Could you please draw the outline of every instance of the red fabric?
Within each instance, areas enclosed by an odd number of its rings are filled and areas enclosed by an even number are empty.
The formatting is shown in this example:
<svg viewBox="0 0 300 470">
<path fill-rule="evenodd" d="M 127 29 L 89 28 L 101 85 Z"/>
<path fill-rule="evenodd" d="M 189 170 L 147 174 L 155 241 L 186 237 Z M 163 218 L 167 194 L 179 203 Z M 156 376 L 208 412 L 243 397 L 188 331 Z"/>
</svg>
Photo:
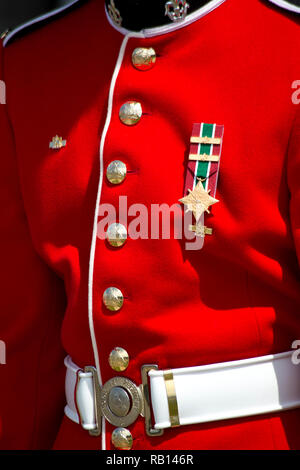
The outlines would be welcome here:
<svg viewBox="0 0 300 470">
<path fill-rule="evenodd" d="M 0 449 L 12 449 L 49 448 L 52 444 L 63 416 L 64 371 L 62 364 L 64 353 L 60 338 L 60 328 L 66 303 L 63 282 L 46 265 L 39 257 L 33 247 L 19 186 L 19 177 L 12 132 L 4 105 L 0 105 L 0 127 L 1 131 L 0 148 L 0 192 L 1 208 L 0 229 L 1 237 L 0 250 L 1 268 L 0 273 L 1 295 L 1 316 L 0 337 L 6 346 L 6 364 L 0 365 Z"/>
<path fill-rule="evenodd" d="M 114 375 L 108 364 L 108 353 L 116 346 L 123 346 L 130 354 L 130 365 L 124 374 L 140 384 L 140 366 L 145 363 L 158 363 L 160 368 L 184 367 L 245 358 L 290 350 L 293 340 L 300 338 L 300 312 L 299 269 L 296 252 L 300 250 L 299 217 L 299 123 L 296 119 L 297 106 L 291 102 L 292 84 L 299 76 L 299 30 L 296 18 L 257 0 L 248 0 L 247 7 L 238 0 L 229 0 L 208 15 L 191 25 L 173 33 L 144 40 L 130 38 L 116 86 L 112 116 L 104 151 L 104 165 L 115 159 L 123 160 L 131 171 L 122 185 L 112 187 L 104 178 L 101 202 L 117 206 L 119 195 L 128 195 L 128 204 L 174 204 L 182 197 L 190 136 L 194 122 L 224 123 L 225 129 L 217 197 L 220 201 L 205 219 L 215 234 L 206 238 L 202 251 L 185 251 L 184 240 L 130 240 L 120 249 L 114 250 L 101 240 L 97 240 L 94 279 L 94 322 L 104 382 Z M 2 448 L 17 448 L 50 446 L 62 416 L 63 390 L 62 348 L 58 339 L 61 330 L 63 348 L 79 366 L 94 364 L 88 320 L 88 271 L 94 212 L 99 176 L 99 144 L 106 116 L 108 89 L 123 36 L 110 26 L 104 14 L 102 1 L 91 0 L 82 7 L 11 44 L 4 51 L 4 76 L 7 86 L 7 109 L 13 130 L 13 136 L 4 115 L 1 127 L 1 191 L 3 204 L 1 221 L 2 251 L 1 339 L 6 340 L 9 353 L 6 366 L 1 366 L 1 418 L 3 422 Z M 132 428 L 135 449 L 273 449 L 300 448 L 299 424 L 300 410 L 266 416 L 167 430 L 164 438 L 146 438 L 141 419 Z M 65 417 L 54 448 L 100 448 L 100 440 L 90 437 Z M 131 66 L 131 53 L 136 46 L 153 46 L 158 54 L 157 63 L 151 71 L 139 72 Z M 145 114 L 138 125 L 129 128 L 120 123 L 118 113 L 120 106 L 129 99 L 140 101 Z M 124 307 L 114 315 L 102 306 L 102 292 L 109 286 L 119 287 L 126 297 Z M 49 149 L 49 141 L 57 134 L 67 140 L 67 146 L 58 151 Z M 67 306 L 63 317 L 64 297 L 61 278 L 65 286 Z M 109 427 L 106 447 L 111 448 Z M 14 424 L 21 419 L 23 432 Z"/>
</svg>

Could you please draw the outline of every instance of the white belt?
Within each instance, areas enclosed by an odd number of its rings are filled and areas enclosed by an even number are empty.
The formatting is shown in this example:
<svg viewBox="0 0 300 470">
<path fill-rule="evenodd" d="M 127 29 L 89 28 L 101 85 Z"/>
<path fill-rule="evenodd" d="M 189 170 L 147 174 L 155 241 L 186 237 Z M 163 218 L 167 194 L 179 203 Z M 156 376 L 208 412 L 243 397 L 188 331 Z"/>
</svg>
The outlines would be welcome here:
<svg viewBox="0 0 300 470">
<path fill-rule="evenodd" d="M 124 377 L 116 377 L 107 382 L 101 391 L 93 367 L 84 372 L 75 365 L 68 356 L 64 361 L 67 368 L 66 381 L 66 390 L 67 404 L 64 411 L 68 417 L 96 435 L 95 430 L 99 430 L 99 419 L 102 414 L 115 426 L 129 426 L 140 414 L 145 415 L 147 435 L 160 435 L 162 430 L 170 427 L 257 415 L 300 407 L 300 367 L 291 362 L 293 351 L 289 352 L 237 361 L 165 371 L 157 370 L 157 366 L 143 366 L 143 385 L 139 387 Z M 115 418 L 107 403 L 109 394 L 115 386 L 126 389 L 132 401 L 140 402 L 129 411 L 129 416 Z M 151 418 L 150 406 L 152 407 L 155 422 L 154 429 L 149 422 Z M 149 399 L 148 380 L 150 385 L 151 395 L 151 404 Z"/>
</svg>

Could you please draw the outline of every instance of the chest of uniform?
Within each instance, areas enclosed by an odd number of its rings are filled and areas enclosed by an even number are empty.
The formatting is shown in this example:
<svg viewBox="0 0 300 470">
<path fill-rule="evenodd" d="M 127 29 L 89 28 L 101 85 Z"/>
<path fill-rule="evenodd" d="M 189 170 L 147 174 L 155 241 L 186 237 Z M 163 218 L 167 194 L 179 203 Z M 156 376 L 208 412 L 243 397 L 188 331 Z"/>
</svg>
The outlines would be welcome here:
<svg viewBox="0 0 300 470">
<path fill-rule="evenodd" d="M 278 76 L 271 88 L 269 83 L 270 69 L 265 60 L 265 51 L 250 42 L 248 34 L 240 30 L 241 41 L 237 41 L 236 32 L 225 29 L 217 37 L 214 30 L 221 26 L 212 21 L 190 27 L 189 31 L 146 39 L 133 38 L 128 41 L 115 85 L 111 116 L 104 146 L 103 175 L 111 161 L 118 159 L 126 163 L 130 175 L 130 186 L 126 188 L 129 203 L 176 203 L 183 193 L 193 123 L 205 122 L 224 125 L 225 129 L 218 193 L 222 202 L 214 211 L 226 210 L 246 218 L 248 211 L 259 207 L 263 197 L 278 196 L 286 146 L 292 117 L 288 99 L 289 88 L 288 77 Z M 11 92 L 17 151 L 21 166 L 21 176 L 28 205 L 35 217 L 60 218 L 73 211 L 82 208 L 87 197 L 95 198 L 99 169 L 99 149 L 101 136 L 106 117 L 109 88 L 122 39 L 117 32 L 105 30 L 85 46 L 78 43 L 67 45 L 63 52 L 50 51 L 50 56 L 55 56 L 55 66 L 49 58 L 37 53 L 23 74 L 22 88 L 16 88 Z M 133 54 L 137 48 L 154 49 L 156 60 L 152 67 L 142 71 L 133 66 Z M 127 101 L 140 103 L 141 117 L 134 125 L 124 124 L 120 119 L 120 110 Z M 104 184 L 102 202 L 114 202 L 115 197 L 124 193 L 122 184 L 116 191 Z M 247 61 L 240 60 L 245 49 L 251 52 Z M 277 74 L 275 52 L 271 73 Z M 57 135 L 63 144 L 52 145 Z M 271 117 L 268 111 L 270 101 L 273 105 Z M 260 196 L 260 203 L 248 194 Z"/>
</svg>

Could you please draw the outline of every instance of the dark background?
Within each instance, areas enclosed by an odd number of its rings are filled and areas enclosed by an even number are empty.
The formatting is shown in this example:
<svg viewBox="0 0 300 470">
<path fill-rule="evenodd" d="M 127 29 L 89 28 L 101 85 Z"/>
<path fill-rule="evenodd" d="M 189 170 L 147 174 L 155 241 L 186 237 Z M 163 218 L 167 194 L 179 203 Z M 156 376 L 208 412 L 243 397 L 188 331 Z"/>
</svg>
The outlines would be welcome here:
<svg viewBox="0 0 300 470">
<path fill-rule="evenodd" d="M 13 27 L 42 13 L 56 8 L 62 5 L 66 4 L 70 2 L 70 0 L 0 0 L 0 32 L 1 32 L 10 27 Z M 287 0 L 296 5 L 300 7 L 300 0 Z M 245 7 L 247 7 L 247 3 L 245 1 Z"/>
<path fill-rule="evenodd" d="M 27 20 L 65 4 L 68 4 L 70 0 L 0 0 L 0 32 L 3 32 L 5 29 L 13 27 Z"/>
</svg>

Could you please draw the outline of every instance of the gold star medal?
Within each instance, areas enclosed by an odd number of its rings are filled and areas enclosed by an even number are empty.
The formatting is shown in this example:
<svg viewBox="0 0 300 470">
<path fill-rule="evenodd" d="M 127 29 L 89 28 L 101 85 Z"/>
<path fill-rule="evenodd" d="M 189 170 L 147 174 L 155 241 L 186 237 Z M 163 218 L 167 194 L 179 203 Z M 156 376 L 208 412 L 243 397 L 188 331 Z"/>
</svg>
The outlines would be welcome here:
<svg viewBox="0 0 300 470">
<path fill-rule="evenodd" d="M 210 213 L 210 207 L 220 201 L 215 198 L 218 177 L 221 152 L 224 130 L 224 126 L 215 124 L 197 123 L 193 125 L 192 135 L 190 141 L 190 147 L 189 160 L 185 180 L 184 197 L 178 200 L 186 206 L 186 212 L 192 211 L 196 221 L 196 225 L 190 225 L 190 230 L 196 233 L 196 236 L 204 237 L 212 234 L 212 229 L 204 225 L 204 213 Z"/>
<path fill-rule="evenodd" d="M 189 194 L 178 201 L 182 202 L 182 203 L 187 206 L 186 212 L 192 211 L 195 217 L 197 222 L 201 216 L 205 212 L 210 213 L 209 207 L 219 201 L 210 195 L 211 190 L 205 191 L 203 186 L 201 178 L 193 190 L 188 190 Z"/>
</svg>

